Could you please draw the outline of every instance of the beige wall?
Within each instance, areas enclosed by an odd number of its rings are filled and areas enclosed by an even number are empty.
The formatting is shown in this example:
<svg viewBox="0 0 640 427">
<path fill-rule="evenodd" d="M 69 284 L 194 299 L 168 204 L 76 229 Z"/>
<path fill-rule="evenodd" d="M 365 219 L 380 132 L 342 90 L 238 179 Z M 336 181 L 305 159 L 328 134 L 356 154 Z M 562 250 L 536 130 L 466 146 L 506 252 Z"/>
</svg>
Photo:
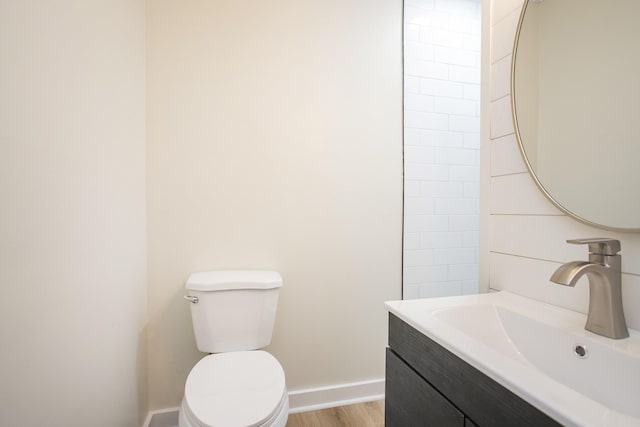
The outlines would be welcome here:
<svg viewBox="0 0 640 427">
<path fill-rule="evenodd" d="M 628 326 L 635 329 L 640 328 L 640 265 L 636 261 L 640 256 L 640 234 L 605 231 L 585 225 L 563 214 L 542 195 L 530 176 L 518 150 L 511 117 L 509 89 L 509 68 L 504 66 L 510 63 L 514 36 L 523 0 L 492 0 L 491 22 L 485 21 L 485 31 L 491 31 L 490 67 L 491 93 L 490 116 L 490 138 L 483 142 L 489 149 L 490 166 L 484 176 L 488 194 L 485 207 L 488 218 L 488 279 L 492 288 L 511 291 L 522 295 L 581 312 L 586 313 L 588 308 L 589 289 L 586 278 L 582 279 L 575 288 L 560 286 L 549 281 L 549 277 L 562 263 L 573 260 L 587 260 L 587 247 L 566 244 L 566 239 L 574 238 L 605 236 L 621 240 L 622 245 L 623 293 L 624 309 Z"/>
<path fill-rule="evenodd" d="M 143 329 L 146 321 L 144 63 L 144 2 L 117 0 L 71 1 L 56 2 L 42 1 L 0 1 L 0 198 L 2 205 L 0 212 L 0 343 L 0 426 L 139 426 L 146 411 L 146 374 Z"/>
<path fill-rule="evenodd" d="M 215 269 L 273 269 L 282 272 L 284 281 L 271 351 L 283 363 L 290 390 L 384 377 L 386 318 L 383 300 L 401 298 L 402 136 L 401 1 L 374 0 L 305 2 L 291 0 L 238 2 L 189 0 L 177 3 L 148 1 L 147 35 L 148 227 L 150 338 L 150 405 L 152 409 L 179 405 L 187 373 L 203 354 L 196 351 L 188 305 L 182 298 L 184 282 L 190 272 Z"/>
</svg>

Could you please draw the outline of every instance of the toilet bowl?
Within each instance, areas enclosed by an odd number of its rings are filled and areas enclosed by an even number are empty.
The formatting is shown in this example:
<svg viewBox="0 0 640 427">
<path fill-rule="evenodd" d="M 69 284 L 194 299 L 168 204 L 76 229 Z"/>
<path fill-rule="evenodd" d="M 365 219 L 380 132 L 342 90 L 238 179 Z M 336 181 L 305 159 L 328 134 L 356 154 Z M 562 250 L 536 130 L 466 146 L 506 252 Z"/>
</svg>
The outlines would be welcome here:
<svg viewBox="0 0 640 427">
<path fill-rule="evenodd" d="M 186 379 L 184 396 L 179 412 L 179 427 L 285 427 L 288 416 L 289 403 L 283 368 L 274 356 L 259 349 L 270 345 L 279 291 L 282 286 L 282 279 L 276 271 L 214 271 L 191 274 L 185 286 L 189 294 L 184 297 L 191 303 L 191 311 L 196 341 L 199 350 L 211 354 L 202 358 L 193 368 Z"/>
<path fill-rule="evenodd" d="M 283 369 L 277 360 L 268 352 L 255 350 L 224 353 L 206 356 L 196 364 L 188 376 L 185 387 L 185 395 L 181 405 L 179 427 L 285 427 L 288 416 L 288 397 Z"/>
</svg>

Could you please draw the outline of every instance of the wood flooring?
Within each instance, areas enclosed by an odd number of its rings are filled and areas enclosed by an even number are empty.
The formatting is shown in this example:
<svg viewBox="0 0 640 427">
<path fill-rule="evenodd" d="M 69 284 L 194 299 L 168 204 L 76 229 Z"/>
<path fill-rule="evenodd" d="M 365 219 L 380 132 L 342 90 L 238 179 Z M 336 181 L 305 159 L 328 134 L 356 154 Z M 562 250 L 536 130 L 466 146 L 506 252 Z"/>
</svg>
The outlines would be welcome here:
<svg viewBox="0 0 640 427">
<path fill-rule="evenodd" d="M 370 402 L 301 413 L 293 414 L 288 415 L 287 427 L 384 427 L 384 401 L 380 401 Z"/>
</svg>

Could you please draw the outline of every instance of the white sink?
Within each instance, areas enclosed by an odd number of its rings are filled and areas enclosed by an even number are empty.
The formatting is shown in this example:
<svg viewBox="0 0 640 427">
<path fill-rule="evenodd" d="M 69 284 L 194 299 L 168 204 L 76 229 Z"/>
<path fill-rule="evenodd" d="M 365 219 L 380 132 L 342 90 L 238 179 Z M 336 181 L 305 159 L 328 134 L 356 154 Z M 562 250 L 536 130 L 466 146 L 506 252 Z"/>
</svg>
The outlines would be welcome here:
<svg viewBox="0 0 640 427">
<path fill-rule="evenodd" d="M 386 302 L 389 311 L 564 425 L 575 426 L 640 426 L 640 333 L 630 329 L 630 338 L 615 341 L 583 330 L 587 316 L 505 292 L 487 294 L 429 299 Z M 575 351 L 579 345 L 578 353 L 586 348 L 586 355 L 580 358 Z"/>
</svg>

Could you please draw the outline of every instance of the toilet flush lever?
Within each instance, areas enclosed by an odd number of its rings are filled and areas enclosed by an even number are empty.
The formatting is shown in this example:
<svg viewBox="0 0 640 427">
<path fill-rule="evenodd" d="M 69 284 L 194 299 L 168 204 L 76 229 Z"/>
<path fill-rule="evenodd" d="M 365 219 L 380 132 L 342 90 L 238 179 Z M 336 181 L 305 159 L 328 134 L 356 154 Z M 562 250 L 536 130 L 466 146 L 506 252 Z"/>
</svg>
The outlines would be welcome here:
<svg viewBox="0 0 640 427">
<path fill-rule="evenodd" d="M 193 304 L 198 304 L 199 300 L 199 298 L 194 296 L 185 295 L 184 298 L 185 299 Z"/>
</svg>

